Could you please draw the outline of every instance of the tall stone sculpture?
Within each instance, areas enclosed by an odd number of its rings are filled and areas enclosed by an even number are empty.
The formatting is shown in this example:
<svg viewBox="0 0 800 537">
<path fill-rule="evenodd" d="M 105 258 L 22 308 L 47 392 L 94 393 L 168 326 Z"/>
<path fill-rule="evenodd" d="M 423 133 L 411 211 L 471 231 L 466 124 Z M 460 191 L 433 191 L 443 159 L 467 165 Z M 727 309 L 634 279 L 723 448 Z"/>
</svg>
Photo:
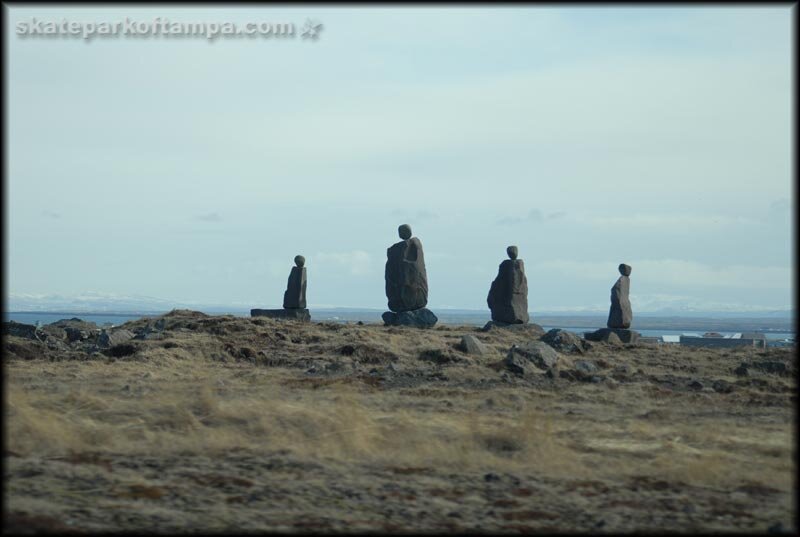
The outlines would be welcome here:
<svg viewBox="0 0 800 537">
<path fill-rule="evenodd" d="M 287 284 L 287 289 L 284 294 L 283 309 L 306 308 L 306 296 L 307 278 L 305 265 L 305 258 L 299 255 L 294 258 L 295 264 L 290 273 Z"/>
<path fill-rule="evenodd" d="M 305 265 L 305 258 L 301 255 L 297 255 L 294 259 L 295 264 L 290 273 L 287 283 L 287 288 L 284 294 L 283 305 L 283 309 L 251 309 L 251 316 L 255 317 L 260 316 L 285 319 L 292 319 L 304 321 L 310 321 L 310 315 L 309 311 L 306 307 L 306 297 L 307 277 Z"/>
<path fill-rule="evenodd" d="M 526 324 L 529 320 L 527 296 L 528 290 L 526 276 L 524 270 L 524 262 L 517 258 L 519 249 L 515 246 L 508 246 L 507 251 L 509 259 L 505 260 L 500 264 L 497 276 L 491 285 L 487 300 L 488 306 L 491 311 L 491 319 L 497 324 Z"/>
<path fill-rule="evenodd" d="M 386 325 L 404 325 L 421 327 L 425 328 L 434 326 L 438 319 L 431 311 L 426 308 L 428 295 L 428 286 L 422 245 L 419 239 L 412 236 L 411 228 L 406 223 L 397 228 L 401 240 L 387 249 L 387 260 L 385 268 L 385 289 L 390 311 L 385 312 L 382 317 Z"/>
<path fill-rule="evenodd" d="M 632 321 L 632 310 L 629 298 L 630 281 L 629 279 L 632 269 L 629 265 L 623 263 L 619 265 L 618 269 L 621 275 L 611 289 L 611 305 L 607 322 L 607 328 L 600 329 L 593 332 L 585 333 L 584 336 L 587 340 L 594 341 L 633 343 L 637 341 L 640 334 L 630 328 Z"/>
<path fill-rule="evenodd" d="M 623 263 L 619 265 L 618 269 L 621 275 L 611 289 L 611 305 L 607 325 L 608 328 L 615 328 L 626 329 L 630 328 L 632 320 L 632 313 L 629 295 L 630 282 L 629 278 L 632 268 L 628 265 Z"/>
</svg>

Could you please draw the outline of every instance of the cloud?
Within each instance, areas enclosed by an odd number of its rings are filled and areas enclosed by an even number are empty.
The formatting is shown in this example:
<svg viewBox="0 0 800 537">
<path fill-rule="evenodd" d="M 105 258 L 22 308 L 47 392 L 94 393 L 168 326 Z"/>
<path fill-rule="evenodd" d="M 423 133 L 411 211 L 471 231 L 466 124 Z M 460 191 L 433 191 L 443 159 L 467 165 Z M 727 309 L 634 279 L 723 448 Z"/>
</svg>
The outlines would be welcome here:
<svg viewBox="0 0 800 537">
<path fill-rule="evenodd" d="M 695 214 L 634 214 L 625 216 L 605 216 L 593 217 L 586 219 L 593 228 L 609 228 L 614 230 L 625 229 L 641 229 L 697 232 L 697 230 L 709 231 L 715 229 L 723 229 L 738 226 L 751 226 L 760 224 L 759 220 L 738 216 L 733 217 L 724 215 L 716 214 L 699 215 Z"/>
<path fill-rule="evenodd" d="M 438 219 L 438 214 L 428 210 L 419 210 L 414 212 L 403 209 L 396 209 L 391 211 L 392 216 L 400 218 L 409 222 L 432 220 Z"/>
<path fill-rule="evenodd" d="M 545 215 L 540 209 L 532 208 L 525 217 L 503 217 L 497 220 L 497 224 L 504 225 L 510 225 L 519 224 L 527 222 L 540 223 L 548 220 L 552 220 L 564 217 L 567 213 L 561 211 L 550 213 Z"/>
<path fill-rule="evenodd" d="M 359 276 L 370 274 L 372 270 L 372 259 L 369 253 L 361 250 L 353 250 L 355 251 L 330 253 L 317 253 L 309 262 L 313 260 L 313 264 L 321 271 L 333 269 L 345 269 L 350 275 Z"/>
<path fill-rule="evenodd" d="M 219 222 L 222 220 L 220 215 L 215 212 L 211 212 L 196 216 L 196 220 L 207 222 Z"/>
<path fill-rule="evenodd" d="M 792 205 L 790 201 L 786 198 L 782 198 L 772 202 L 770 205 L 770 212 L 780 214 L 784 214 L 790 210 Z"/>
<path fill-rule="evenodd" d="M 51 211 L 45 210 L 41 212 L 43 216 L 53 219 L 61 219 L 62 217 L 63 216 L 59 213 Z"/>
</svg>

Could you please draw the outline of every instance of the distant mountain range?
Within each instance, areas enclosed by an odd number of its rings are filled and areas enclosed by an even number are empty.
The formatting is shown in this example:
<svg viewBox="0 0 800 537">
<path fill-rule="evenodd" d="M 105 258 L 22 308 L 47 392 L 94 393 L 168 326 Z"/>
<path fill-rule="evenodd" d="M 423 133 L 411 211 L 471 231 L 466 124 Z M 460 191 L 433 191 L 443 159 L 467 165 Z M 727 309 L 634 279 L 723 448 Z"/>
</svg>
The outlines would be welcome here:
<svg viewBox="0 0 800 537">
<path fill-rule="evenodd" d="M 234 302 L 222 304 L 182 301 L 174 301 L 148 296 L 88 292 L 75 295 L 10 293 L 5 302 L 3 310 L 7 312 L 57 312 L 134 313 L 163 313 L 177 308 L 198 310 L 208 313 L 236 313 L 247 312 L 254 305 Z M 735 318 L 794 319 L 794 309 L 772 309 L 760 307 L 733 309 L 707 309 L 689 306 L 679 307 L 649 308 L 645 310 L 635 310 L 635 316 L 644 317 L 716 318 L 720 319 Z M 534 316 L 561 317 L 594 317 L 607 315 L 607 308 L 591 307 L 568 309 L 564 308 L 535 310 L 531 312 Z M 371 312 L 382 313 L 383 308 L 317 306 L 310 309 L 335 313 Z M 431 308 L 452 315 L 487 315 L 489 310 L 474 310 L 431 306 Z M 280 307 L 280 304 L 261 304 L 262 307 Z"/>
</svg>

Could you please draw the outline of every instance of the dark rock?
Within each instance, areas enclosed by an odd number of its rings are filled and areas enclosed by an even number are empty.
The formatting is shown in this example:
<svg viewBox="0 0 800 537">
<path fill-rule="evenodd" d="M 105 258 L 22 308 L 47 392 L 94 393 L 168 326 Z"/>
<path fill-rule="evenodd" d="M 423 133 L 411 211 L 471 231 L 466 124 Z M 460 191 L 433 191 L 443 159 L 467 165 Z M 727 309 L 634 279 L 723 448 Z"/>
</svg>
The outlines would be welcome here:
<svg viewBox="0 0 800 537">
<path fill-rule="evenodd" d="M 629 343 L 635 343 L 641 334 L 633 330 L 616 328 L 603 328 L 592 332 L 588 332 L 584 333 L 585 339 L 590 341 L 603 342 L 614 344 Z"/>
<path fill-rule="evenodd" d="M 558 351 L 568 353 L 583 353 L 586 349 L 585 341 L 576 334 L 562 329 L 552 329 L 541 337 L 541 341 L 546 343 Z"/>
<path fill-rule="evenodd" d="M 40 333 L 39 329 L 34 325 L 12 321 L 3 321 L 3 334 L 27 339 L 40 340 L 44 339 L 46 336 Z"/>
<path fill-rule="evenodd" d="M 468 334 L 463 336 L 462 337 L 459 346 L 460 349 L 468 354 L 480 355 L 484 355 L 488 353 L 488 349 L 485 344 L 472 335 Z"/>
<path fill-rule="evenodd" d="M 390 311 L 382 313 L 382 318 L 386 326 L 409 326 L 421 328 L 428 328 L 432 327 L 437 323 L 438 319 L 435 314 L 426 308 L 422 308 L 412 311 L 404 311 L 397 313 Z"/>
<path fill-rule="evenodd" d="M 521 332 L 531 335 L 533 337 L 541 337 L 546 332 L 541 326 L 535 323 L 513 324 L 506 323 L 495 321 L 489 321 L 479 331 L 486 332 L 496 329 L 504 329 Z"/>
<path fill-rule="evenodd" d="M 713 382 L 712 387 L 715 392 L 722 393 L 731 393 L 733 390 L 733 386 L 726 381 L 722 380 L 717 380 Z"/>
<path fill-rule="evenodd" d="M 515 246 L 509 246 L 507 250 L 510 259 L 505 260 L 500 264 L 497 276 L 491 285 L 487 299 L 487 303 L 490 310 L 492 320 L 512 324 L 523 324 L 529 321 L 527 297 L 528 290 L 526 276 L 524 270 L 524 262 L 516 258 L 517 250 Z"/>
<path fill-rule="evenodd" d="M 119 343 L 121 344 L 116 344 L 105 350 L 104 354 L 114 358 L 117 358 L 129 356 L 135 354 L 137 350 L 136 346 L 130 343 Z"/>
<path fill-rule="evenodd" d="M 101 348 L 107 348 L 127 342 L 135 337 L 134 333 L 126 329 L 118 329 L 114 330 L 102 330 L 97 339 L 97 346 Z"/>
<path fill-rule="evenodd" d="M 308 309 L 303 308 L 287 309 L 251 309 L 251 317 L 267 317 L 279 319 L 283 319 L 305 321 L 310 321 L 311 317 Z"/>
<path fill-rule="evenodd" d="M 523 376 L 530 364 L 525 358 L 519 355 L 509 353 L 509 355 L 505 358 L 503 363 L 507 370 L 514 374 L 519 376 Z"/>
<path fill-rule="evenodd" d="M 790 371 L 789 366 L 784 361 L 760 361 L 751 363 L 750 365 L 753 369 L 757 369 L 766 373 L 782 375 L 788 375 Z"/>
<path fill-rule="evenodd" d="M 738 367 L 733 370 L 734 374 L 738 376 L 748 376 L 749 374 L 748 364 L 744 362 L 742 362 Z"/>
<path fill-rule="evenodd" d="M 487 482 L 495 482 L 500 481 L 501 477 L 494 473 L 488 473 L 484 475 L 484 480 Z"/>
<path fill-rule="evenodd" d="M 597 367 L 594 363 L 588 361 L 580 360 L 574 362 L 574 370 L 584 375 L 592 375 L 598 371 Z"/>
<path fill-rule="evenodd" d="M 291 269 L 287 284 L 287 289 L 284 294 L 283 305 L 284 309 L 306 309 L 306 299 L 307 277 L 306 268 L 302 265 L 306 262 L 302 256 L 296 256 L 294 261 L 298 264 Z"/>
<path fill-rule="evenodd" d="M 387 260 L 385 268 L 385 287 L 389 310 L 397 313 L 422 309 L 427 305 L 428 291 L 428 285 L 422 245 L 418 237 L 410 238 L 411 230 L 409 226 L 403 224 L 399 229 L 400 238 L 407 237 L 387 249 Z"/>
<path fill-rule="evenodd" d="M 611 305 L 607 325 L 608 328 L 621 328 L 625 329 L 630 328 L 632 321 L 632 311 L 629 296 L 629 291 L 630 285 L 629 276 L 631 272 L 631 266 L 624 264 L 620 264 L 618 268 L 621 275 L 611 290 Z"/>
<path fill-rule="evenodd" d="M 703 383 L 697 380 L 693 380 L 687 385 L 691 388 L 697 390 L 702 390 L 704 387 Z"/>
<path fill-rule="evenodd" d="M 519 346 L 515 345 L 511 347 L 505 359 L 504 363 L 507 369 L 518 375 L 523 375 L 533 366 L 545 371 L 555 366 L 558 360 L 558 353 L 545 343 L 538 341 L 532 341 Z"/>
<path fill-rule="evenodd" d="M 624 363 L 616 366 L 613 370 L 612 374 L 618 377 L 627 377 L 634 374 L 635 372 L 632 366 L 628 363 Z"/>
<path fill-rule="evenodd" d="M 89 339 L 91 335 L 89 332 L 76 328 L 68 327 L 64 329 L 66 336 L 67 340 L 70 342 L 80 341 Z"/>
</svg>

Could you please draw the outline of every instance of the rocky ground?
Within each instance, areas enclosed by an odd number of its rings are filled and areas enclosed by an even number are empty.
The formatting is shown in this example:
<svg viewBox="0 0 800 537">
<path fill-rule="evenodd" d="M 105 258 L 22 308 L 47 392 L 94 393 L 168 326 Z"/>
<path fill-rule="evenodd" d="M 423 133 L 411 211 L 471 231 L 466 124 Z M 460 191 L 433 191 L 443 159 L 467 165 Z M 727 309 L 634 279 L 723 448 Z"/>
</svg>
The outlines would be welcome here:
<svg viewBox="0 0 800 537">
<path fill-rule="evenodd" d="M 4 322 L 6 532 L 135 532 L 530 532 L 796 532 L 795 483 L 797 452 L 794 434 L 797 364 L 793 349 L 702 349 L 667 345 L 595 343 L 565 332 L 544 334 L 535 324 L 521 329 L 440 326 L 430 330 L 372 325 L 297 322 L 175 311 L 158 318 L 137 320 L 105 333 L 74 319 L 38 329 Z"/>
</svg>

